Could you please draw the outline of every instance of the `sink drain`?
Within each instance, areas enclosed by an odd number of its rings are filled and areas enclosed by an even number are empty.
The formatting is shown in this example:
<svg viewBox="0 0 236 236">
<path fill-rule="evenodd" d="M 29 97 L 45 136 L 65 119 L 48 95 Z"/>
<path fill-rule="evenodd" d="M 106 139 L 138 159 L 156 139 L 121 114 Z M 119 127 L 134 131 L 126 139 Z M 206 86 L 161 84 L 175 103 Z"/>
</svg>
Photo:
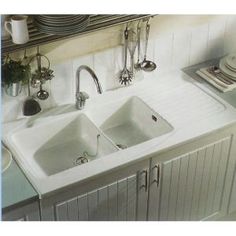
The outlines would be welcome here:
<svg viewBox="0 0 236 236">
<path fill-rule="evenodd" d="M 74 164 L 75 166 L 83 164 L 88 162 L 88 159 L 86 157 L 80 156 L 82 157 L 79 157 L 74 160 Z"/>
</svg>

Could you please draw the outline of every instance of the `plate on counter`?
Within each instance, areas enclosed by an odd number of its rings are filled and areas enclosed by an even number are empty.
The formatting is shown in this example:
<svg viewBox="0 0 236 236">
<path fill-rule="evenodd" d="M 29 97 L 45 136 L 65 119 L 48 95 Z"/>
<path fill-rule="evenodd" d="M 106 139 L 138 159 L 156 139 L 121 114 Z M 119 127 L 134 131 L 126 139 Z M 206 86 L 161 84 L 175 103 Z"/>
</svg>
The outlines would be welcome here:
<svg viewBox="0 0 236 236">
<path fill-rule="evenodd" d="M 230 78 L 234 80 L 236 80 L 236 72 L 232 71 L 234 70 L 229 69 L 227 65 L 226 66 L 226 61 L 227 57 L 224 57 L 224 58 L 220 60 L 219 67 L 223 74 L 224 74 Z"/>
<path fill-rule="evenodd" d="M 235 72 L 236 72 L 236 54 L 232 54 L 226 57 L 226 66 L 231 70 Z"/>
<path fill-rule="evenodd" d="M 6 171 L 9 167 L 11 165 L 12 159 L 12 155 L 8 149 L 6 149 L 3 145 L 2 147 L 2 160 L 1 167 L 2 173 Z"/>
</svg>

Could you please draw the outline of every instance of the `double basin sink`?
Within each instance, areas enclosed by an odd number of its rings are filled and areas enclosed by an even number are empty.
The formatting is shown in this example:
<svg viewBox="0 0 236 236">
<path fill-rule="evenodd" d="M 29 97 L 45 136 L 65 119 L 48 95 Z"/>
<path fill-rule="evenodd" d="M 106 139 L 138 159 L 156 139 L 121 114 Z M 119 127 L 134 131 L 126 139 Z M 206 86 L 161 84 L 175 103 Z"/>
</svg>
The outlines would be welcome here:
<svg viewBox="0 0 236 236">
<path fill-rule="evenodd" d="M 85 112 L 76 112 L 56 117 L 52 117 L 45 122 L 14 132 L 8 137 L 8 142 L 10 143 L 16 157 L 22 159 L 27 162 L 31 169 L 31 172 L 41 178 L 53 175 L 82 164 L 85 164 L 99 158 L 121 150 L 129 148 L 165 134 L 173 130 L 172 126 L 156 112 L 138 97 L 134 96 L 120 102 L 114 103 L 92 109 Z"/>
</svg>

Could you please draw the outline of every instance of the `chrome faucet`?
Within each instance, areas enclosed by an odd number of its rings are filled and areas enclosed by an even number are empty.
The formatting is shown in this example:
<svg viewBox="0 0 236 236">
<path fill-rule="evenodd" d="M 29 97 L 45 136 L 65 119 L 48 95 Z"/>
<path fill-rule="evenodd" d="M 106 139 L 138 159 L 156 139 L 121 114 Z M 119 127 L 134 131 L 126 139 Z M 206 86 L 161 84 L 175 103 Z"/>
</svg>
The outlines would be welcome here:
<svg viewBox="0 0 236 236">
<path fill-rule="evenodd" d="M 84 108 L 86 100 L 90 97 L 89 96 L 86 92 L 81 92 L 80 89 L 80 73 L 82 70 L 86 70 L 92 77 L 96 86 L 97 90 L 97 91 L 100 95 L 102 92 L 102 88 L 100 83 L 96 75 L 93 70 L 89 67 L 85 65 L 82 65 L 77 69 L 76 74 L 77 82 L 76 99 L 76 107 L 78 110 L 82 110 Z"/>
</svg>

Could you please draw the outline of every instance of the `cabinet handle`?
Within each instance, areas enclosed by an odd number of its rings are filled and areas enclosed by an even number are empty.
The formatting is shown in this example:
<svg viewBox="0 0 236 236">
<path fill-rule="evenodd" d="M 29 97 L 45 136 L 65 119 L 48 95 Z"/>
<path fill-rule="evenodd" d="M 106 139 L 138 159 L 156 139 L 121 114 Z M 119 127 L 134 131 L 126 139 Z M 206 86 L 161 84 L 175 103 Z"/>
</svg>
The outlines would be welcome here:
<svg viewBox="0 0 236 236">
<path fill-rule="evenodd" d="M 153 180 L 154 184 L 155 182 L 158 188 L 160 181 L 160 165 L 156 165 L 153 167 L 153 171 L 155 168 L 157 170 L 156 179 Z"/>
<path fill-rule="evenodd" d="M 140 186 L 140 188 L 143 188 L 144 186 L 145 190 L 146 191 L 147 191 L 148 185 L 148 171 L 147 170 L 143 170 L 141 173 L 141 175 L 145 174 L 145 183 Z"/>
</svg>

